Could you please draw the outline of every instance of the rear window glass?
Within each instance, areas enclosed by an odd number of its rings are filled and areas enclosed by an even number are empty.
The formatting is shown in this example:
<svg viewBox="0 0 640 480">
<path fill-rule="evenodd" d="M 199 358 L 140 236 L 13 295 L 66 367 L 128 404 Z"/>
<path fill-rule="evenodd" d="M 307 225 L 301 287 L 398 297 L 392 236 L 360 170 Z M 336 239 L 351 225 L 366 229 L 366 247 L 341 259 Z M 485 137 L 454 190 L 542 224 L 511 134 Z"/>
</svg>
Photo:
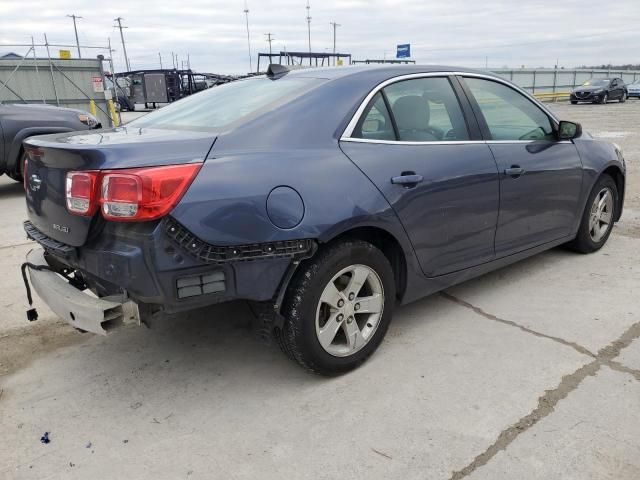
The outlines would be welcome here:
<svg viewBox="0 0 640 480">
<path fill-rule="evenodd" d="M 285 102 L 311 89 L 323 81 L 315 78 L 282 78 L 274 80 L 263 77 L 237 81 L 218 86 L 180 100 L 127 124 L 128 127 L 141 128 L 156 128 L 194 130 L 219 130 L 241 120 Z"/>
</svg>

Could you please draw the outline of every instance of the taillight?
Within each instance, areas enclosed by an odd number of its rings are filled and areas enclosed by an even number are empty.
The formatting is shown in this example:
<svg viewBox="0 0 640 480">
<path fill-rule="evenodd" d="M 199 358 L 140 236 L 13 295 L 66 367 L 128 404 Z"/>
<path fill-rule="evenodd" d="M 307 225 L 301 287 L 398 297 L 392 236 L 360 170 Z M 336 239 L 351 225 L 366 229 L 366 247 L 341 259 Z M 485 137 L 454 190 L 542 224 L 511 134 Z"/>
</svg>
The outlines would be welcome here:
<svg viewBox="0 0 640 480">
<path fill-rule="evenodd" d="M 105 218 L 132 218 L 137 215 L 140 202 L 142 198 L 142 183 L 137 176 L 121 173 L 105 174 L 102 181 L 102 195 L 101 197 L 102 209 Z"/>
<path fill-rule="evenodd" d="M 85 216 L 91 216 L 95 213 L 98 206 L 97 189 L 96 189 L 99 173 L 94 171 L 86 171 L 82 172 L 68 172 L 66 178 L 66 199 L 67 209 L 72 213 Z"/>
<path fill-rule="evenodd" d="M 28 189 L 28 174 L 27 170 L 28 160 L 37 161 L 43 156 L 43 152 L 40 148 L 27 145 L 25 145 L 24 150 L 26 154 L 24 157 L 23 172 L 23 183 L 25 191 Z"/>
<path fill-rule="evenodd" d="M 172 210 L 183 196 L 201 167 L 203 163 L 117 170 L 74 172 L 68 172 L 66 187 L 67 208 L 72 213 L 80 215 L 93 215 L 100 204 L 103 217 L 108 220 L 119 221 L 149 221 L 163 217 Z"/>
<path fill-rule="evenodd" d="M 203 164 L 191 164 L 107 171 L 103 172 L 101 194 L 102 214 L 107 220 L 124 221 L 146 221 L 153 220 L 163 217 L 173 209 L 187 190 Z"/>
</svg>

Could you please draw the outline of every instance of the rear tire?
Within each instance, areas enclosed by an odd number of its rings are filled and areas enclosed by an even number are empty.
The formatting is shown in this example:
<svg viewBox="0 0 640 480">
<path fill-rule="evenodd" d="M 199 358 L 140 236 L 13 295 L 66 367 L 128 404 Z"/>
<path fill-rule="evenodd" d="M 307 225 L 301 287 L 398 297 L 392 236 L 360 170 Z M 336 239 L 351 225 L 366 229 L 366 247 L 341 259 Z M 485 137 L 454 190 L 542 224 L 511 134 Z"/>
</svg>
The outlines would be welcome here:
<svg viewBox="0 0 640 480">
<path fill-rule="evenodd" d="M 627 98 L 627 94 L 623 92 L 623 93 L 619 101 L 621 103 L 622 103 L 626 102 Z"/>
<path fill-rule="evenodd" d="M 9 177 L 18 182 L 22 183 L 24 176 L 24 163 L 27 157 L 26 152 L 22 152 L 20 156 L 14 172 L 8 173 Z"/>
<path fill-rule="evenodd" d="M 611 176 L 605 174 L 600 177 L 594 186 L 590 194 L 585 207 L 578 232 L 574 240 L 567 245 L 576 251 L 583 253 L 592 253 L 602 248 L 608 239 L 611 233 L 617 213 L 618 204 L 618 191 L 616 183 Z"/>
<path fill-rule="evenodd" d="M 356 240 L 344 240 L 328 246 L 311 259 L 301 264 L 289 286 L 283 307 L 284 324 L 282 330 L 276 330 L 276 337 L 284 353 L 304 368 L 314 373 L 327 376 L 342 374 L 358 367 L 377 349 L 384 337 L 391 321 L 396 294 L 393 269 L 384 254 L 371 244 Z"/>
</svg>

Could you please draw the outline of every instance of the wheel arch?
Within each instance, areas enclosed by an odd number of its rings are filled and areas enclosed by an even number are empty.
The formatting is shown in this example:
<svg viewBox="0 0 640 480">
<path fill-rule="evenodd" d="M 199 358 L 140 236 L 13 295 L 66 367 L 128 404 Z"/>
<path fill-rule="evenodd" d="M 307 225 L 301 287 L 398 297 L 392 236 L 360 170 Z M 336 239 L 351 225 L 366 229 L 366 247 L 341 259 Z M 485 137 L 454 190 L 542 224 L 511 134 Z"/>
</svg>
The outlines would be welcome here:
<svg viewBox="0 0 640 480">
<path fill-rule="evenodd" d="M 408 268 L 406 254 L 399 240 L 392 234 L 388 231 L 382 228 L 374 226 L 358 226 L 342 232 L 336 235 L 328 241 L 320 246 L 331 244 L 347 239 L 357 239 L 372 244 L 383 253 L 391 265 L 394 275 L 394 279 L 396 287 L 396 295 L 399 301 L 401 301 L 406 290 L 407 284 Z"/>
<path fill-rule="evenodd" d="M 66 133 L 74 131 L 72 128 L 64 127 L 28 127 L 17 132 L 12 141 L 6 156 L 6 172 L 14 172 L 20 159 L 21 154 L 23 150 L 23 141 L 33 136 L 60 133 Z"/>
<path fill-rule="evenodd" d="M 619 220 L 622 214 L 622 210 L 624 201 L 625 187 L 625 176 L 621 169 L 618 165 L 612 164 L 607 167 L 602 171 L 598 177 L 598 179 L 605 175 L 612 177 L 615 182 L 618 191 L 618 195 L 616 209 L 616 215 L 614 218 L 615 222 Z"/>
</svg>

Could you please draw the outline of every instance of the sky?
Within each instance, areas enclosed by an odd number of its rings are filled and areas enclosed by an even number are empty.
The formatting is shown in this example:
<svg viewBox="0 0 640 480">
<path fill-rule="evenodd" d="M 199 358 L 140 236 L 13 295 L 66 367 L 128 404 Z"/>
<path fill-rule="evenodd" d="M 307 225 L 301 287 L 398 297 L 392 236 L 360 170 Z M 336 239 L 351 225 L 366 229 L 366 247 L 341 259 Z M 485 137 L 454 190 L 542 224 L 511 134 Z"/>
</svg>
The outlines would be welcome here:
<svg viewBox="0 0 640 480">
<path fill-rule="evenodd" d="M 619 0 L 611 3 L 600 0 L 482 0 L 415 1 L 411 0 L 310 0 L 312 51 L 331 52 L 333 48 L 333 29 L 329 22 L 338 22 L 336 41 L 338 52 L 351 53 L 354 59 L 394 58 L 397 44 L 411 43 L 412 58 L 419 63 L 479 67 L 553 67 L 556 63 L 567 68 L 584 65 L 640 63 L 640 0 Z M 127 51 L 132 69 L 159 68 L 161 54 L 164 67 L 171 66 L 171 53 L 177 54 L 179 65 L 189 57 L 191 66 L 195 71 L 228 74 L 247 73 L 250 67 L 243 0 L 184 0 L 168 2 L 145 0 L 0 0 L 0 54 L 12 51 L 23 55 L 28 48 L 8 45 L 30 43 L 32 35 L 37 43 L 44 43 L 44 32 L 50 43 L 75 44 L 71 14 L 82 16 L 78 21 L 80 43 L 84 45 L 105 46 L 111 38 L 116 72 L 126 70 L 119 32 L 113 19 L 122 16 Z M 252 67 L 255 71 L 258 52 L 269 52 L 265 32 L 273 35 L 273 50 L 308 51 L 306 0 L 248 0 Z M 83 56 L 93 56 L 106 51 L 84 49 Z M 45 55 L 44 48 L 38 48 L 38 55 Z"/>
</svg>

